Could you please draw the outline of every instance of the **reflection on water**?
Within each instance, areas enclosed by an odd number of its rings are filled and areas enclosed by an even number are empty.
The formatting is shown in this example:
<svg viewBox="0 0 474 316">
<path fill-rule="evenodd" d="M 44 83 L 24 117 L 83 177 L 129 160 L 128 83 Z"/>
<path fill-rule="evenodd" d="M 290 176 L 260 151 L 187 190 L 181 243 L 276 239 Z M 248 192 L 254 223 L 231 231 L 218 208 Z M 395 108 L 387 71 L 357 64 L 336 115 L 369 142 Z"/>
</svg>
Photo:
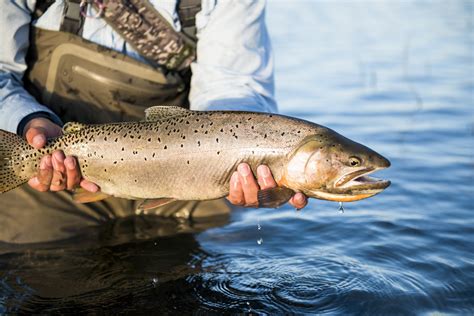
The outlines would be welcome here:
<svg viewBox="0 0 474 316">
<path fill-rule="evenodd" d="M 140 218 L 117 221 L 76 239 L 54 244 L 18 247 L 0 245 L 0 312 L 108 312 L 214 313 L 303 314 L 426 314 L 434 312 L 472 314 L 474 310 L 474 209 L 474 120 L 473 1 L 405 1 L 401 2 L 299 1 L 276 1 L 269 1 L 267 18 L 276 54 L 278 101 L 283 112 L 323 124 L 371 147 L 391 160 L 393 166 L 379 175 L 392 181 L 391 187 L 376 197 L 355 203 L 344 203 L 344 215 L 337 212 L 338 204 L 314 200 L 302 211 L 296 212 L 288 206 L 275 210 L 244 210 L 234 212 L 229 223 L 219 222 L 202 232 L 207 225 Z"/>
</svg>

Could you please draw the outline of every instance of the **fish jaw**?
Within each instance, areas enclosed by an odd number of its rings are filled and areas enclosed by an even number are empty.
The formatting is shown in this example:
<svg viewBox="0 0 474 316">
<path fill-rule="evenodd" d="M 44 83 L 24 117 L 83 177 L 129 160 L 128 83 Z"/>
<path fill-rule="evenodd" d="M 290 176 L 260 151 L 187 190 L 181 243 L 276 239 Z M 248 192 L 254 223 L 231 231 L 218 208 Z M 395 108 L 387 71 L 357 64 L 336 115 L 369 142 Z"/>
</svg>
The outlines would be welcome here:
<svg viewBox="0 0 474 316">
<path fill-rule="evenodd" d="M 316 190 L 310 190 L 309 195 L 316 198 L 321 199 L 340 202 L 348 202 L 362 200 L 373 196 L 385 190 L 391 183 L 389 180 L 379 179 L 373 177 L 369 177 L 368 175 L 379 170 L 385 169 L 385 167 L 381 167 L 377 168 L 365 168 L 354 171 L 344 175 L 337 180 L 332 188 L 327 188 Z"/>
</svg>

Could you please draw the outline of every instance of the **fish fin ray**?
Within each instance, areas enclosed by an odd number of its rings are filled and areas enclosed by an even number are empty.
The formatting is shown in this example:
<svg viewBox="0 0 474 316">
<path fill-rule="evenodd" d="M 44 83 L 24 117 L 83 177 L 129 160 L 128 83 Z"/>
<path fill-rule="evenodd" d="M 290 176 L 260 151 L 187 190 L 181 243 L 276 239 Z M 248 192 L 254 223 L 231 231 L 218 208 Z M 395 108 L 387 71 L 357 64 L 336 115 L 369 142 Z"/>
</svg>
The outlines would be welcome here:
<svg viewBox="0 0 474 316">
<path fill-rule="evenodd" d="M 87 203 L 101 201 L 111 196 L 107 194 L 100 191 L 96 192 L 90 192 L 82 188 L 78 188 L 74 190 L 72 198 L 77 203 Z"/>
<path fill-rule="evenodd" d="M 191 111 L 187 109 L 182 107 L 176 106 L 152 106 L 154 107 L 147 108 L 145 111 L 145 117 L 146 121 L 157 121 L 168 118 L 185 114 L 186 113 Z"/>
<path fill-rule="evenodd" d="M 76 122 L 67 122 L 63 127 L 63 133 L 65 134 L 77 132 L 87 127 L 87 125 L 82 123 Z"/>
<path fill-rule="evenodd" d="M 271 188 L 257 191 L 257 194 L 259 207 L 270 208 L 276 208 L 288 202 L 295 192 L 289 188 L 283 187 L 274 187 L 276 188 Z"/>
<path fill-rule="evenodd" d="M 158 207 L 166 205 L 177 200 L 173 199 L 174 198 L 160 198 L 158 199 L 147 199 L 142 202 L 138 207 L 138 210 L 142 211 L 147 210 L 153 209 Z"/>
</svg>

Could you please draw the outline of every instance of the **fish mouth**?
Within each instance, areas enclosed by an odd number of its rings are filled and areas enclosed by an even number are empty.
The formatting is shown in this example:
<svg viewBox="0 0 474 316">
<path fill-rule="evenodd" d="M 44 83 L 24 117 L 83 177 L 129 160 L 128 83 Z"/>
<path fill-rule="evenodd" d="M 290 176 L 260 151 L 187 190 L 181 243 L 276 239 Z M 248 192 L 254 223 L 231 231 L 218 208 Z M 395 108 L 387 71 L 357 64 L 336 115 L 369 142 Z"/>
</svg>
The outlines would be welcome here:
<svg viewBox="0 0 474 316">
<path fill-rule="evenodd" d="M 381 192 L 388 187 L 392 183 L 388 180 L 380 179 L 368 176 L 369 174 L 385 168 L 366 168 L 349 173 L 343 176 L 336 181 L 333 188 L 326 188 L 323 190 L 319 190 L 311 192 L 314 196 L 321 199 L 342 202 L 346 202 L 355 201 L 368 198 Z"/>
<path fill-rule="evenodd" d="M 368 175 L 379 170 L 386 169 L 384 168 L 363 168 L 365 169 L 358 170 L 345 175 L 344 175 L 335 182 L 334 188 L 337 190 L 345 190 L 349 189 L 354 190 L 360 189 L 358 190 L 367 189 L 367 190 L 374 189 L 384 189 L 390 185 L 390 181 L 373 177 L 369 177 Z"/>
</svg>

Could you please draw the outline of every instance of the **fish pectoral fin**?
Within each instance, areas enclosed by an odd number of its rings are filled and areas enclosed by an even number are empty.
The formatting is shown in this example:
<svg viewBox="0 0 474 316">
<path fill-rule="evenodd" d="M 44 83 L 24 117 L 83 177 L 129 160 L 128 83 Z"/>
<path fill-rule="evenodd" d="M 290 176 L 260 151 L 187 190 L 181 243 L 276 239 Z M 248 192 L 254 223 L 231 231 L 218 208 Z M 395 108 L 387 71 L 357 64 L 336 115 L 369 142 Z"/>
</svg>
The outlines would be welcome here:
<svg viewBox="0 0 474 316">
<path fill-rule="evenodd" d="M 138 207 L 138 210 L 144 211 L 145 210 L 153 209 L 158 207 L 163 206 L 172 202 L 176 201 L 175 199 L 171 198 L 161 198 L 157 199 L 147 199 L 142 202 Z"/>
<path fill-rule="evenodd" d="M 148 121 L 158 121 L 166 118 L 170 118 L 170 117 L 182 115 L 188 112 L 190 112 L 191 111 L 187 109 L 182 107 L 176 106 L 152 106 L 154 107 L 147 108 L 145 111 L 145 120 Z"/>
<path fill-rule="evenodd" d="M 100 191 L 96 192 L 90 192 L 85 190 L 81 188 L 77 188 L 73 193 L 72 197 L 75 202 L 80 203 L 87 203 L 99 201 L 103 200 L 111 196 Z"/>
<path fill-rule="evenodd" d="M 283 187 L 274 187 L 276 188 L 271 188 L 258 191 L 257 195 L 258 199 L 259 207 L 272 208 L 276 208 L 288 202 L 295 192 L 289 188 Z"/>
<path fill-rule="evenodd" d="M 87 127 L 87 125 L 82 123 L 76 122 L 67 122 L 63 127 L 63 133 L 65 134 L 77 132 Z"/>
</svg>

